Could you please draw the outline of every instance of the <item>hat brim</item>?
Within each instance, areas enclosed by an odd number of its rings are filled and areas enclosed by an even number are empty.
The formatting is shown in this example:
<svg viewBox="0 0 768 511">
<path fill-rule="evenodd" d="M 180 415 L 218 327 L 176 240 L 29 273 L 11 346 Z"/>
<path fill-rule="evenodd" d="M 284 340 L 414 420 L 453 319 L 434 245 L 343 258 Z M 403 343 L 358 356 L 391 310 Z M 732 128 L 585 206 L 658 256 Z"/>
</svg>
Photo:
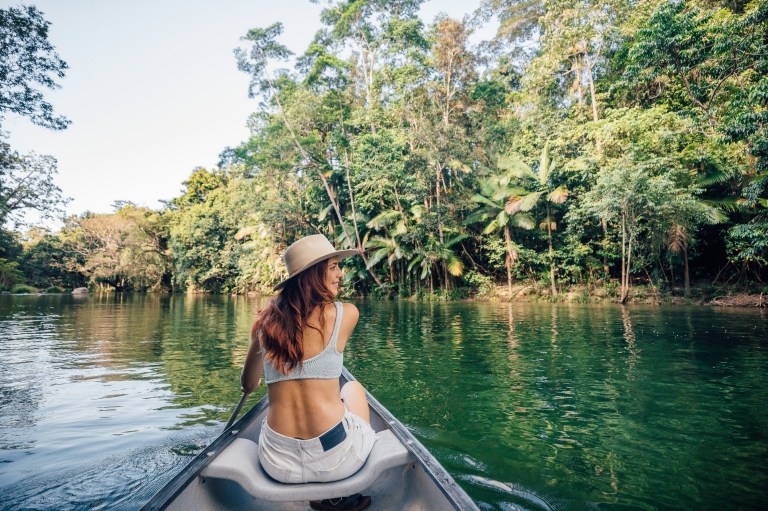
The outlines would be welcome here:
<svg viewBox="0 0 768 511">
<path fill-rule="evenodd" d="M 341 260 L 356 255 L 360 255 L 359 251 L 355 249 L 350 250 L 345 250 L 333 252 L 319 257 L 306 264 L 274 287 L 273 291 L 281 290 L 289 281 L 310 267 L 322 261 L 333 257 L 337 257 Z"/>
</svg>

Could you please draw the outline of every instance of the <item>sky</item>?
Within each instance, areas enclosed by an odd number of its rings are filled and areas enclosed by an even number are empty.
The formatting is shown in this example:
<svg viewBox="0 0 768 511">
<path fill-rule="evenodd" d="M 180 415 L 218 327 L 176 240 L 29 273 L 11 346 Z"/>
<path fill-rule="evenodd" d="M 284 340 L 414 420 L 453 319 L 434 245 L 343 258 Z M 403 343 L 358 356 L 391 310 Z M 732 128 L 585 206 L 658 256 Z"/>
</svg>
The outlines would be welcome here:
<svg viewBox="0 0 768 511">
<path fill-rule="evenodd" d="M 52 154 L 58 161 L 57 184 L 71 200 L 66 209 L 68 214 L 87 212 L 111 213 L 115 201 L 122 200 L 153 208 L 161 207 L 159 201 L 179 196 L 183 182 L 196 166 L 213 167 L 225 146 L 235 146 L 249 138 L 245 120 L 257 109 L 258 100 L 247 98 L 248 76 L 237 70 L 233 50 L 247 30 L 281 21 L 285 30 L 279 40 L 296 54 L 302 54 L 321 25 L 318 18 L 325 2 L 314 4 L 307 0 L 40 0 L 22 3 L 37 6 L 51 24 L 49 39 L 69 68 L 59 90 L 44 92 L 56 113 L 73 121 L 67 130 L 56 132 L 33 125 L 24 117 L 7 114 L 2 129 L 10 134 L 8 141 L 19 153 Z M 430 0 L 423 5 L 420 15 L 429 24 L 440 11 L 458 19 L 475 11 L 481 0 Z M 475 33 L 471 40 L 476 42 L 493 37 L 496 28 L 491 23 Z M 0 0 L 3 9 L 21 3 Z"/>
</svg>

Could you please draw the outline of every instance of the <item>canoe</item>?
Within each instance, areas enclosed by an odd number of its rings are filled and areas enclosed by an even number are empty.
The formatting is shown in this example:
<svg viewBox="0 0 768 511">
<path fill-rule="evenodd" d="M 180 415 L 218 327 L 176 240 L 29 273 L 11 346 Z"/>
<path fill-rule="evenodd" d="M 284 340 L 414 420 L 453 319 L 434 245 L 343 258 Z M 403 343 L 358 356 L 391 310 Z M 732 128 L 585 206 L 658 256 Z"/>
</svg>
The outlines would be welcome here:
<svg viewBox="0 0 768 511">
<path fill-rule="evenodd" d="M 267 414 L 269 404 L 267 395 L 245 413 L 230 429 L 226 430 L 153 496 L 141 511 L 168 511 L 309 510 L 308 501 L 339 497 L 359 493 L 372 496 L 371 511 L 398 509 L 480 511 L 475 503 L 410 431 L 370 394 L 366 392 L 371 414 L 371 424 L 377 435 L 373 450 L 362 469 L 347 479 L 328 483 L 284 484 L 272 480 L 262 469 L 258 460 L 258 439 L 262 423 Z M 356 380 L 345 367 L 339 380 L 341 384 Z"/>
</svg>

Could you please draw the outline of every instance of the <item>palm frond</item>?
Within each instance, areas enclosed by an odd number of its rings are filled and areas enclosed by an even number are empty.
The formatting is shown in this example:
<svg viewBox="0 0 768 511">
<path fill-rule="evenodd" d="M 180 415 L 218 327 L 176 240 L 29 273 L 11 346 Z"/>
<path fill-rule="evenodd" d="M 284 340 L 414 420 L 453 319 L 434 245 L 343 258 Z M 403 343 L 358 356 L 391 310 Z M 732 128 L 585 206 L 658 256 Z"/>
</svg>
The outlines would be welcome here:
<svg viewBox="0 0 768 511">
<path fill-rule="evenodd" d="M 513 156 L 502 156 L 498 158 L 497 166 L 499 169 L 507 171 L 507 175 L 521 179 L 527 179 L 538 180 L 538 176 L 534 173 L 532 169 L 520 159 Z"/>
<path fill-rule="evenodd" d="M 539 199 L 544 192 L 545 191 L 539 192 L 534 192 L 524 196 L 521 201 L 521 205 L 520 209 L 523 211 L 530 211 L 537 203 Z"/>
<path fill-rule="evenodd" d="M 514 196 L 509 198 L 505 206 L 505 210 L 508 215 L 513 215 L 521 210 L 522 202 L 522 197 L 518 195 L 519 196 Z"/>
<path fill-rule="evenodd" d="M 512 196 L 525 194 L 525 190 L 519 187 L 510 187 L 506 186 L 495 191 L 490 197 L 494 200 L 502 200 Z"/>
<path fill-rule="evenodd" d="M 470 237 L 470 235 L 468 234 L 460 234 L 446 241 L 446 247 L 450 247 Z"/>
<path fill-rule="evenodd" d="M 732 198 L 723 198 L 721 199 L 708 199 L 700 201 L 705 205 L 722 210 L 734 212 L 738 210 L 741 205 L 743 204 L 742 199 Z"/>
<path fill-rule="evenodd" d="M 489 234 L 497 230 L 502 226 L 499 224 L 497 219 L 495 219 L 489 223 L 485 228 L 483 231 L 484 234 Z"/>
<path fill-rule="evenodd" d="M 728 215 L 725 212 L 718 208 L 706 203 L 702 203 L 702 212 L 707 223 L 714 225 L 724 223 L 728 221 L 729 219 Z"/>
<path fill-rule="evenodd" d="M 327 216 L 331 210 L 333 206 L 331 204 L 321 210 L 318 214 L 318 221 L 324 221 Z"/>
<path fill-rule="evenodd" d="M 413 268 L 415 266 L 419 263 L 420 263 L 423 258 L 424 257 L 419 255 L 414 258 L 409 264 L 407 268 L 408 271 L 410 272 Z"/>
<path fill-rule="evenodd" d="M 390 239 L 380 235 L 374 235 L 367 240 L 365 244 L 365 248 L 374 248 L 391 247 L 396 244 Z"/>
<path fill-rule="evenodd" d="M 555 204 L 561 204 L 563 203 L 568 199 L 569 191 L 565 185 L 561 185 L 547 195 L 547 200 Z"/>
<path fill-rule="evenodd" d="M 380 229 L 389 225 L 395 221 L 402 216 L 400 212 L 396 210 L 386 210 L 381 213 L 369 221 L 366 225 L 369 228 L 376 229 Z"/>
<path fill-rule="evenodd" d="M 467 216 L 462 225 L 469 225 L 475 223 L 482 222 L 486 220 L 492 216 L 496 212 L 490 212 L 488 208 L 483 208 Z"/>
<path fill-rule="evenodd" d="M 700 187 L 706 187 L 711 185 L 716 184 L 722 183 L 727 181 L 733 177 L 733 173 L 718 168 L 715 172 L 700 176 L 696 181 L 696 185 Z"/>
<path fill-rule="evenodd" d="M 446 265 L 448 272 L 452 275 L 457 277 L 463 275 L 464 265 L 463 261 L 459 258 L 452 254 L 450 258 L 447 260 Z"/>
<path fill-rule="evenodd" d="M 685 228 L 679 224 L 675 224 L 671 227 L 667 242 L 668 247 L 670 251 L 677 254 L 683 251 L 687 245 L 688 239 L 688 235 Z"/>
<path fill-rule="evenodd" d="M 425 209 L 423 205 L 418 204 L 413 206 L 408 210 L 414 218 L 419 219 L 424 215 Z"/>
<path fill-rule="evenodd" d="M 371 269 L 377 264 L 384 259 L 388 257 L 388 250 L 385 248 L 381 248 L 373 253 L 370 258 L 366 267 L 366 269 Z"/>
<path fill-rule="evenodd" d="M 479 180 L 478 185 L 479 185 L 480 193 L 484 196 L 488 197 L 492 196 L 495 191 L 500 187 L 499 176 L 492 176 L 486 179 Z"/>
<path fill-rule="evenodd" d="M 471 197 L 472 201 L 480 203 L 485 204 L 492 207 L 497 209 L 501 209 L 501 206 L 480 194 L 476 194 Z"/>
<path fill-rule="evenodd" d="M 496 218 L 496 221 L 500 227 L 506 225 L 510 217 L 505 213 L 507 212 L 503 210 L 498 213 L 498 214 Z"/>
<path fill-rule="evenodd" d="M 510 224 L 512 226 L 522 228 L 528 230 L 533 229 L 536 225 L 535 221 L 531 215 L 524 213 L 518 213 L 511 217 Z"/>
<path fill-rule="evenodd" d="M 423 269 L 421 274 L 420 279 L 423 280 L 425 279 L 427 275 L 431 275 L 431 272 L 432 264 L 430 260 L 425 258 L 421 261 L 421 265 Z"/>
</svg>

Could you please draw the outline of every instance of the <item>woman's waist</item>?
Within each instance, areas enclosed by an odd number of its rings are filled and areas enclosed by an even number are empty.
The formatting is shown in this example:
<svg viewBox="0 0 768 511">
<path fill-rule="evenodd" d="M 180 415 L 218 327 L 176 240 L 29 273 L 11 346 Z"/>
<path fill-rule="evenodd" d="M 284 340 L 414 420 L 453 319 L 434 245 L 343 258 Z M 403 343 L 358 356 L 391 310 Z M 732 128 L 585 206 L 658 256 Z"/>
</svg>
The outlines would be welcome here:
<svg viewBox="0 0 768 511">
<path fill-rule="evenodd" d="M 323 392 L 319 389 L 314 389 L 309 392 L 298 385 L 285 385 L 292 382 L 269 385 L 269 394 L 270 406 L 267 419 L 267 423 L 272 430 L 287 437 L 306 439 L 317 437 L 340 422 L 346 410 L 340 398 L 337 383 L 335 391 L 329 392 Z M 297 388 L 274 388 L 285 386 Z"/>
<path fill-rule="evenodd" d="M 269 445 L 273 448 L 277 447 L 285 453 L 297 453 L 304 450 L 320 449 L 322 452 L 328 450 L 345 439 L 347 435 L 347 431 L 350 427 L 347 417 L 349 413 L 346 410 L 339 420 L 334 422 L 331 426 L 315 434 L 309 434 L 305 436 L 291 436 L 285 432 L 277 431 L 269 424 L 269 418 L 265 419 L 263 424 L 261 434 L 263 438 L 265 435 L 268 441 L 265 445 Z"/>
</svg>

